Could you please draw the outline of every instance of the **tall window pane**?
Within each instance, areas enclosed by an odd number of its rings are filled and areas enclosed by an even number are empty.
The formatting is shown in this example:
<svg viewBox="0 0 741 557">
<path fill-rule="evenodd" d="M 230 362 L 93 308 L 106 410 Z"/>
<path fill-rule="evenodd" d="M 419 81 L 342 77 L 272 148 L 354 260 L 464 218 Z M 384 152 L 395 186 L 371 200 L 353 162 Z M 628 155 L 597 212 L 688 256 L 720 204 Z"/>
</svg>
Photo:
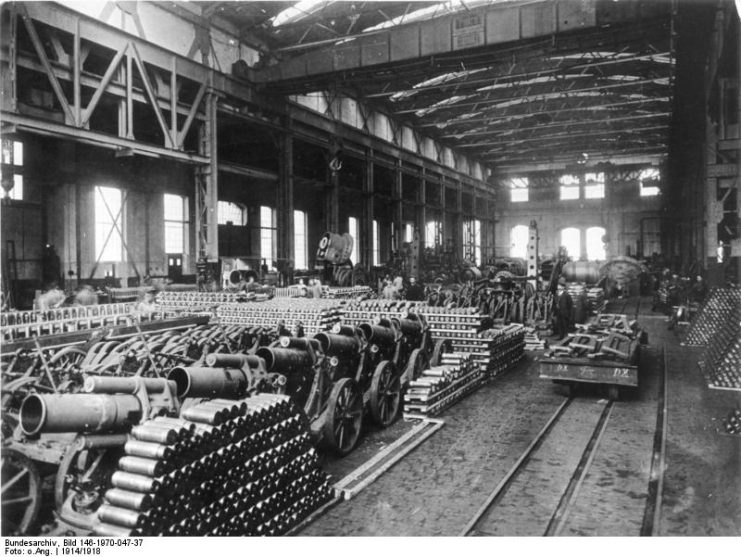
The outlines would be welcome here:
<svg viewBox="0 0 741 557">
<path fill-rule="evenodd" d="M 606 253 L 603 238 L 606 233 L 605 227 L 591 227 L 586 230 L 586 242 L 587 260 L 593 260 L 602 261 L 606 259 Z"/>
<path fill-rule="evenodd" d="M 601 199 L 605 197 L 605 183 L 604 173 L 585 173 L 585 182 L 584 193 L 585 199 Z"/>
<path fill-rule="evenodd" d="M 275 223 L 274 210 L 266 206 L 261 206 L 260 211 L 260 253 L 261 257 L 269 267 L 274 267 L 273 263 L 275 258 L 274 243 L 274 235 Z"/>
<path fill-rule="evenodd" d="M 510 194 L 511 202 L 527 202 L 529 199 L 529 181 L 527 177 L 516 177 L 509 180 Z"/>
<path fill-rule="evenodd" d="M 518 258 L 527 259 L 527 249 L 529 237 L 529 227 L 525 225 L 517 225 L 510 230 L 510 256 Z"/>
<path fill-rule="evenodd" d="M 122 239 L 121 233 L 123 229 L 122 198 L 122 191 L 116 188 L 96 186 L 95 193 L 94 211 L 95 215 L 95 234 L 96 260 L 108 262 L 118 262 L 123 260 Z"/>
<path fill-rule="evenodd" d="M 348 233 L 352 236 L 353 240 L 353 245 L 350 258 L 353 264 L 358 264 L 358 253 L 359 235 L 359 231 L 358 220 L 353 217 L 349 217 L 348 222 Z"/>
<path fill-rule="evenodd" d="M 407 222 L 404 226 L 404 241 L 410 243 L 413 241 L 413 225 Z"/>
<path fill-rule="evenodd" d="M 165 236 L 165 252 L 169 254 L 182 254 L 186 252 L 185 243 L 187 232 L 187 225 L 188 217 L 186 197 L 170 194 L 164 194 L 164 214 Z"/>
<path fill-rule="evenodd" d="M 307 216 L 305 212 L 294 210 L 294 261 L 295 269 L 308 269 L 307 248 L 307 238 L 308 234 L 307 225 Z"/>
<path fill-rule="evenodd" d="M 580 184 L 578 175 L 563 175 L 559 178 L 560 190 L 560 200 L 572 200 L 580 198 Z"/>
<path fill-rule="evenodd" d="M 654 196 L 659 194 L 660 173 L 658 169 L 654 168 L 649 168 L 641 171 L 639 175 L 640 187 L 640 196 Z"/>
<path fill-rule="evenodd" d="M 569 256 L 576 260 L 580 259 L 581 249 L 581 245 L 580 230 L 577 228 L 567 228 L 562 230 L 561 235 L 561 245 L 565 247 Z"/>
<path fill-rule="evenodd" d="M 372 248 L 373 254 L 373 266 L 380 266 L 380 234 L 379 230 L 378 221 L 373 220 L 372 226 L 373 230 L 373 244 Z"/>
<path fill-rule="evenodd" d="M 442 233 L 441 226 L 439 221 L 429 221 L 426 223 L 425 236 L 425 248 L 433 248 L 437 245 L 442 245 L 441 237 Z"/>
<path fill-rule="evenodd" d="M 243 207 L 232 202 L 218 201 L 217 207 L 218 217 L 218 225 L 225 225 L 229 222 L 236 226 L 242 226 L 246 224 L 245 211 Z"/>
</svg>

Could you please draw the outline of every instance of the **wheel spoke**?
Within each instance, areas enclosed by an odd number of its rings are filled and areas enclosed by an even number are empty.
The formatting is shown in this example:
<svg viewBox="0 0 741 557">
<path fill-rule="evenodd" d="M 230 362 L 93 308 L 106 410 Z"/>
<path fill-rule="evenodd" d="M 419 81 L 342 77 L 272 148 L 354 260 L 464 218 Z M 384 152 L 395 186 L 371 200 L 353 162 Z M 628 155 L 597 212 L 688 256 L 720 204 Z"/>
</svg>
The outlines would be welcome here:
<svg viewBox="0 0 741 557">
<path fill-rule="evenodd" d="M 23 477 L 29 473 L 28 469 L 24 469 L 11 479 L 2 486 L 2 493 L 6 492 L 9 489 Z"/>
<path fill-rule="evenodd" d="M 2 502 L 2 506 L 12 505 L 15 504 L 27 502 L 33 500 L 33 496 L 31 495 L 27 495 L 27 496 L 11 499 L 3 500 Z"/>
<path fill-rule="evenodd" d="M 340 448 L 344 448 L 344 442 L 343 444 L 344 439 L 344 436 L 345 428 L 343 423 L 340 428 L 338 441 L 338 445 Z"/>
</svg>

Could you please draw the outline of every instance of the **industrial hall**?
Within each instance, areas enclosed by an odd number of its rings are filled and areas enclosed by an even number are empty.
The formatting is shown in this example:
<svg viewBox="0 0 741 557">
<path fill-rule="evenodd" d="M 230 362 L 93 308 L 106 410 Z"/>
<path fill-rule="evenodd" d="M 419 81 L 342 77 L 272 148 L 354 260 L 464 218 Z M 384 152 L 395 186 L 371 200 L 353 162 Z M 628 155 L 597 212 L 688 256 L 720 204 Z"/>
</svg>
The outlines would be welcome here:
<svg viewBox="0 0 741 557">
<path fill-rule="evenodd" d="M 385 547 L 425 554 L 499 548 L 504 539 L 545 537 L 722 539 L 741 535 L 741 0 L 302 0 L 298 1 L 64 0 L 0 3 L 0 402 L 0 527 L 6 554 L 28 554 L 45 543 L 45 555 L 109 555 L 115 547 L 168 551 L 153 538 L 208 538 L 187 549 L 216 552 L 233 537 L 300 537 L 305 545 L 325 537 L 348 548 L 389 538 L 432 538 Z"/>
</svg>

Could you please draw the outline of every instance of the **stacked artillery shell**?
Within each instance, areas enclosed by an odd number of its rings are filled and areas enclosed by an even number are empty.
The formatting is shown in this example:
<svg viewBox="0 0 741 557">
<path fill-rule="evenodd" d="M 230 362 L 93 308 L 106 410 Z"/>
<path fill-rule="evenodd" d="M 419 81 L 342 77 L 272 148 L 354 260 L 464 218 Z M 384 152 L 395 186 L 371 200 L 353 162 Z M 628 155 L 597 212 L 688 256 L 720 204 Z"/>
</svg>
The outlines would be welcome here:
<svg viewBox="0 0 741 557">
<path fill-rule="evenodd" d="M 526 326 L 524 330 L 524 341 L 525 343 L 524 350 L 529 351 L 544 350 L 546 347 L 546 341 L 539 337 L 535 328 Z"/>
<path fill-rule="evenodd" d="M 598 287 L 592 287 L 587 289 L 587 305 L 590 312 L 594 314 L 602 312 L 606 307 L 606 301 L 603 289 Z"/>
<path fill-rule="evenodd" d="M 230 324 L 246 324 L 271 328 L 276 327 L 279 321 L 283 320 L 287 328 L 291 329 L 297 321 L 301 321 L 306 335 L 312 335 L 322 331 L 330 330 L 334 324 L 341 320 L 342 310 L 340 302 L 329 299 L 275 298 L 268 301 L 255 304 L 232 303 L 220 305 L 217 310 L 217 314 L 221 323 Z"/>
<path fill-rule="evenodd" d="M 442 365 L 423 371 L 419 378 L 410 382 L 409 389 L 405 395 L 404 418 L 410 418 L 429 417 L 437 415 L 480 386 L 482 378 L 482 373 L 479 367 L 473 360 L 470 354 L 456 353 L 447 353 L 442 356 Z"/>
<path fill-rule="evenodd" d="M 486 370 L 487 377 L 491 378 L 504 372 L 514 367 L 524 354 L 525 342 L 525 329 L 523 325 L 514 323 L 509 325 L 499 325 L 481 333 L 480 336 L 489 340 L 489 357 Z"/>
<path fill-rule="evenodd" d="M 725 324 L 719 327 L 717 331 L 710 340 L 698 363 L 706 378 L 709 387 L 727 390 L 741 390 L 741 304 L 737 304 L 726 318 Z"/>
<path fill-rule="evenodd" d="M 732 316 L 735 309 L 741 305 L 741 288 L 713 288 L 706 301 L 690 325 L 683 343 L 684 345 L 697 346 L 706 345 L 723 327 L 727 326 L 729 320 Z"/>
<path fill-rule="evenodd" d="M 98 511 L 99 524 L 95 529 L 95 534 L 108 536 L 137 535 L 145 536 L 164 535 L 279 535 L 285 533 L 335 495 L 320 465 L 300 412 L 287 396 L 261 394 L 241 401 L 215 400 L 199 403 L 182 411 L 180 419 L 156 418 L 132 430 L 132 438 L 125 446 L 126 455 L 120 459 L 118 469 L 112 476 L 112 489 L 105 493 L 106 502 Z"/>
<path fill-rule="evenodd" d="M 373 295 L 373 290 L 368 286 L 355 286 L 351 287 L 330 287 L 326 292 L 326 297 L 332 299 L 355 299 L 361 296 Z"/>
</svg>

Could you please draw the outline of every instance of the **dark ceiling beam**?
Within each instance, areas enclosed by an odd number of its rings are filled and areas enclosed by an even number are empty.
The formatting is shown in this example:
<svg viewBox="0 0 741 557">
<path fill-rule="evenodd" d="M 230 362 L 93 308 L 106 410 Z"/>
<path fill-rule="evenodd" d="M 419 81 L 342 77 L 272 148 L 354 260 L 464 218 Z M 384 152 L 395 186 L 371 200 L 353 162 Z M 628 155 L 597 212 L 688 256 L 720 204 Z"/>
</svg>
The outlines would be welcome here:
<svg viewBox="0 0 741 557">
<path fill-rule="evenodd" d="M 502 103 L 519 100 L 523 103 L 535 102 L 539 100 L 544 100 L 544 97 L 552 95 L 562 95 L 567 98 L 570 94 L 578 93 L 611 90 L 616 89 L 636 87 L 649 84 L 655 84 L 661 88 L 668 88 L 668 85 L 662 85 L 655 83 L 660 79 L 662 80 L 667 78 L 656 78 L 622 83 L 599 85 L 574 89 L 570 89 L 552 88 L 547 91 L 540 91 L 536 93 L 530 93 L 520 94 L 503 97 L 496 97 L 489 95 L 484 98 L 473 100 L 467 100 L 437 107 L 430 106 L 407 109 L 393 112 L 394 115 L 414 114 L 418 112 L 427 112 L 417 116 L 425 116 L 437 111 L 455 109 L 472 106 L 483 106 Z"/>
<path fill-rule="evenodd" d="M 417 127 L 422 128 L 433 127 L 439 129 L 446 129 L 450 126 L 466 125 L 472 123 L 490 123 L 507 122 L 543 116 L 575 112 L 596 112 L 607 111 L 613 113 L 612 109 L 627 107 L 634 107 L 638 109 L 657 103 L 668 104 L 672 99 L 668 96 L 645 100 L 628 101 L 600 104 L 580 104 L 580 106 L 567 106 L 574 102 L 561 99 L 552 99 L 561 101 L 561 107 L 554 107 L 548 110 L 542 110 L 530 112 L 522 111 L 511 113 L 505 111 L 501 114 L 469 118 L 452 118 L 445 122 L 423 123 Z M 581 102 L 589 100 L 585 98 Z"/>
<path fill-rule="evenodd" d="M 491 4 L 462 13 L 455 13 L 373 32 L 352 35 L 353 41 L 335 45 L 333 56 L 328 56 L 325 50 L 313 50 L 292 57 L 257 72 L 257 82 L 272 83 L 294 79 L 305 79 L 327 73 L 378 67 L 384 64 L 461 52 L 469 49 L 571 33 L 597 30 L 606 33 L 601 24 L 606 18 L 613 27 L 621 23 L 633 22 L 636 26 L 645 21 L 669 20 L 668 3 L 643 3 L 640 8 L 623 14 L 611 11 L 610 3 L 575 2 L 571 0 L 529 0 L 525 2 Z M 311 47 L 326 46 L 325 41 Z"/>
<path fill-rule="evenodd" d="M 595 171 L 594 165 L 609 162 L 613 160 L 616 164 L 620 164 L 619 160 L 624 157 L 632 155 L 639 156 L 647 164 L 652 159 L 664 158 L 667 154 L 666 148 L 649 149 L 641 148 L 625 148 L 627 149 L 614 150 L 594 149 L 587 153 L 589 160 L 589 166 L 584 167 L 584 171 Z M 555 164 L 577 166 L 577 157 L 573 155 L 553 154 L 542 156 L 499 158 L 493 158 L 486 161 L 493 167 L 495 173 L 501 172 L 506 168 L 515 168 L 534 164 L 540 167 Z"/>
<path fill-rule="evenodd" d="M 517 127 L 508 128 L 488 126 L 486 129 L 478 131 L 463 131 L 453 134 L 444 134 L 438 137 L 446 139 L 466 137 L 482 135 L 513 134 L 524 131 L 551 129 L 556 128 L 582 126 L 592 126 L 609 125 L 615 122 L 642 120 L 660 118 L 666 118 L 671 116 L 672 112 L 655 112 L 657 113 L 642 114 L 622 117 L 589 119 L 577 120 L 572 119 L 560 122 L 539 125 L 535 126 Z"/>
</svg>

